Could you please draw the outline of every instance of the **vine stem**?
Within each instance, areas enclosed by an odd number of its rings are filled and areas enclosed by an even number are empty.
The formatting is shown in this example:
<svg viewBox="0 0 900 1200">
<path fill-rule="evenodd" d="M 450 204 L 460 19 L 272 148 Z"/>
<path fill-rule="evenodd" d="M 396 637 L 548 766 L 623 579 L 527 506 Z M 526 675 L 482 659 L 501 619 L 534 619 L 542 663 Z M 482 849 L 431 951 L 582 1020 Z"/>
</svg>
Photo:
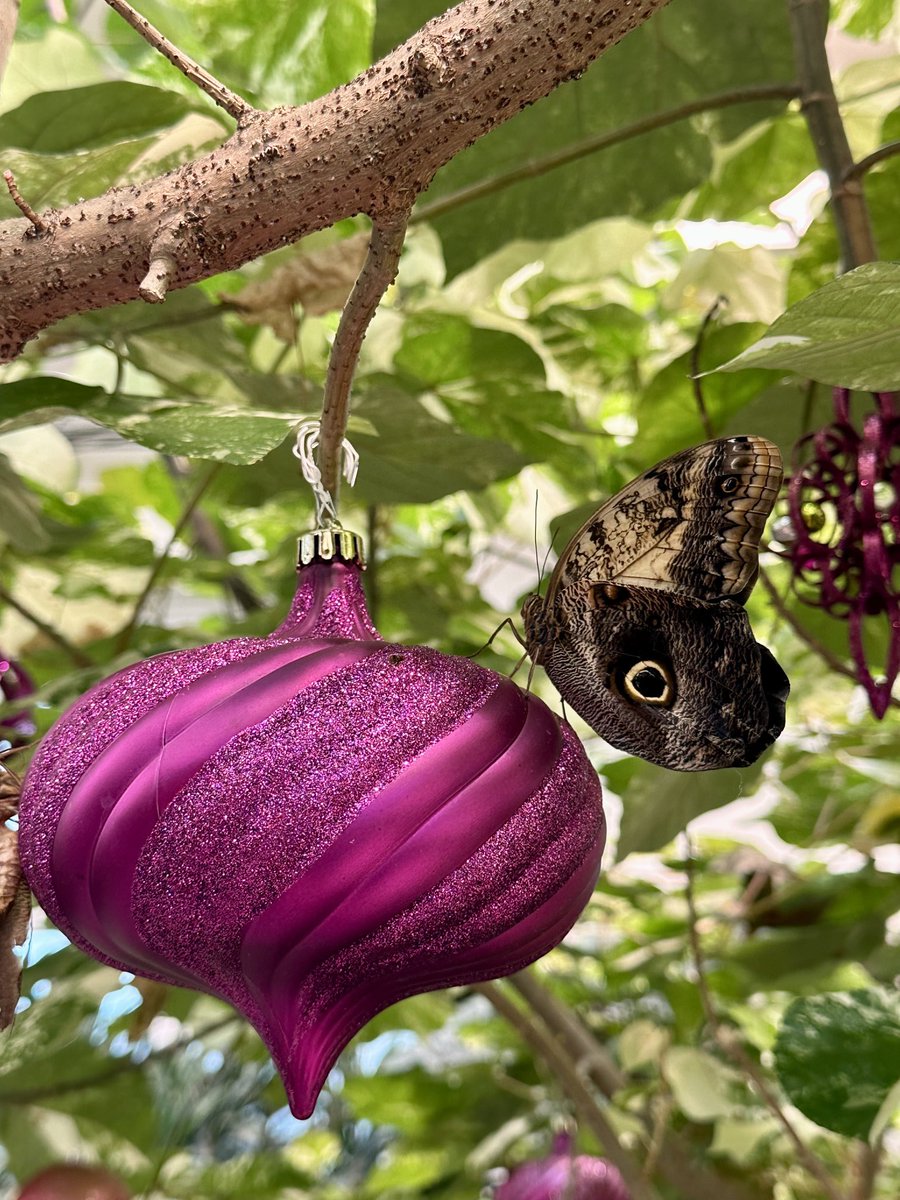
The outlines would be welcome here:
<svg viewBox="0 0 900 1200">
<path fill-rule="evenodd" d="M 216 463 L 202 475 L 194 491 L 189 497 L 173 529 L 168 542 L 155 561 L 143 588 L 135 603 L 131 616 L 119 634 L 116 641 L 116 653 L 122 653 L 129 645 L 146 603 L 170 557 L 174 545 L 192 519 L 194 513 L 202 498 L 222 468 L 222 463 Z"/>
<path fill-rule="evenodd" d="M 702 428 L 707 439 L 713 439 L 715 435 L 712 421 L 705 400 L 700 368 L 703 345 L 709 325 L 715 319 L 721 308 L 727 304 L 727 298 L 719 294 L 703 316 L 690 356 L 690 370 L 694 396 Z"/>
<path fill-rule="evenodd" d="M 639 1165 L 622 1143 L 581 1076 L 556 1038 L 510 999 L 497 983 L 488 982 L 477 985 L 477 989 L 488 998 L 494 1007 L 547 1064 L 571 1101 L 581 1121 L 599 1140 L 606 1155 L 620 1171 L 628 1186 L 633 1200 L 660 1200 L 657 1190 L 644 1179 Z"/>
<path fill-rule="evenodd" d="M 836 226 L 844 270 L 875 260 L 878 254 L 861 180 L 853 173 L 854 162 L 835 93 L 825 46 L 829 17 L 829 0 L 788 0 L 788 12 L 800 93 L 800 103 L 819 163 L 829 180 L 834 221 Z"/>
<path fill-rule="evenodd" d="M 868 155 L 854 163 L 844 174 L 844 182 L 854 179 L 859 179 L 873 167 L 883 161 L 900 154 L 900 140 L 895 140 L 878 147 Z"/>
<path fill-rule="evenodd" d="M 781 1125 L 794 1148 L 799 1160 L 819 1183 L 829 1200 L 845 1200 L 824 1165 L 800 1137 L 774 1091 L 735 1033 L 723 1026 L 713 1002 L 706 977 L 705 966 L 699 932 L 693 877 L 694 871 L 693 849 L 689 835 L 685 832 L 685 896 L 688 912 L 688 937 L 701 1005 L 707 1022 L 715 1040 L 722 1050 L 753 1084 L 761 1098 Z"/>
<path fill-rule="evenodd" d="M 800 89 L 796 83 L 774 82 L 716 93 L 671 109 L 656 113 L 615 129 L 581 140 L 554 154 L 530 161 L 504 174 L 490 177 L 480 182 L 418 207 L 411 219 L 411 224 L 434 220 L 468 203 L 485 198 L 526 179 L 534 178 L 617 144 L 706 112 L 735 105 L 770 100 L 790 100 L 799 97 Z"/>
<path fill-rule="evenodd" d="M 379 303 L 387 289 L 395 278 L 409 220 L 409 209 L 404 209 L 401 213 L 373 218 L 372 234 L 365 262 L 344 307 L 329 359 L 319 436 L 318 465 L 322 475 L 322 483 L 336 504 L 340 478 L 341 449 L 349 417 L 351 384 L 365 335 Z"/>
<path fill-rule="evenodd" d="M 239 123 L 255 111 L 250 105 L 179 49 L 125 0 L 104 0 L 108 5 L 120 16 L 152 47 L 167 59 L 187 78 L 213 100 L 215 104 L 227 112 Z"/>
</svg>

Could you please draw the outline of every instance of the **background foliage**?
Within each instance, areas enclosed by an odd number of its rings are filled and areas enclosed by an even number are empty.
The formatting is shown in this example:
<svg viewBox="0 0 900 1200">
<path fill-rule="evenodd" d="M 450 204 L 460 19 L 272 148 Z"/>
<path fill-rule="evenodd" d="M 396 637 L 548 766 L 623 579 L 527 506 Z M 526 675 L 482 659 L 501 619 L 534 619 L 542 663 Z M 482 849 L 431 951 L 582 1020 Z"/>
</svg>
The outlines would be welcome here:
<svg viewBox="0 0 900 1200">
<path fill-rule="evenodd" d="M 350 433 L 363 461 L 357 487 L 344 497 L 344 523 L 370 533 L 372 607 L 384 636 L 472 654 L 536 583 L 534 532 L 562 537 L 601 499 L 657 459 L 705 437 L 690 376 L 699 323 L 717 295 L 729 298 L 702 345 L 704 391 L 714 434 L 753 431 L 790 447 L 830 416 L 830 385 L 900 387 L 900 266 L 882 264 L 834 285 L 838 248 L 802 115 L 785 97 L 702 108 L 703 98 L 794 78 L 784 0 L 676 0 L 585 74 L 450 162 L 420 205 L 394 286 L 365 343 Z M 572 936 L 537 968 L 542 981 L 580 1014 L 622 1074 L 606 1118 L 651 1172 L 659 1146 L 638 1118 L 681 1134 L 692 1155 L 747 1197 L 811 1200 L 824 1194 L 758 1089 L 721 1049 L 697 986 L 691 927 L 701 935 L 710 994 L 721 1020 L 740 1031 L 750 1063 L 845 1197 L 900 1193 L 893 1087 L 898 1078 L 897 1026 L 900 788 L 895 707 L 879 726 L 852 678 L 824 664 L 849 661 L 845 627 L 794 598 L 784 561 L 765 556 L 777 603 L 760 587 L 749 602 L 756 627 L 792 676 L 786 734 L 756 768 L 691 777 L 672 774 L 614 753 L 581 727 L 604 782 L 615 838 L 595 897 Z M 142 655 L 275 627 L 291 596 L 293 539 L 313 514 L 288 441 L 299 416 L 315 416 L 348 265 L 357 262 L 362 219 L 167 298 L 74 317 L 48 331 L 0 375 L 2 603 L 0 647 L 22 659 L 39 682 L 41 731 L 94 680 Z M 120 976 L 79 954 L 36 913 L 17 1026 L 0 1043 L 0 1158 L 6 1187 L 66 1155 L 104 1161 L 141 1193 L 173 1197 L 475 1197 L 493 1168 L 547 1152 L 550 1130 L 570 1114 L 560 1083 L 482 996 L 464 991 L 413 998 L 377 1018 L 342 1059 L 311 1121 L 295 1122 L 256 1037 L 218 1001 Z M 100 3 L 23 0 L 18 38 L 0 94 L 0 156 L 36 209 L 157 173 L 221 141 L 229 121 Z M 303 102 L 347 80 L 445 6 L 438 0 L 303 0 L 290 4 L 144 0 L 141 12 L 255 105 Z M 890 0 L 833 0 L 836 87 L 856 159 L 900 132 L 899 16 Z M 900 160 L 891 158 L 867 175 L 866 189 L 883 255 L 898 254 Z M 690 920 L 681 832 L 693 820 L 697 922 Z M 779 330 L 812 339 L 803 356 L 758 345 L 776 317 Z M 698 110 L 638 136 L 613 136 L 622 126 L 690 104 Z M 479 661 L 509 671 L 518 647 L 501 637 Z M 806 181 L 792 207 L 775 203 Z M 877 1183 L 862 1177 L 880 1154 Z"/>
</svg>

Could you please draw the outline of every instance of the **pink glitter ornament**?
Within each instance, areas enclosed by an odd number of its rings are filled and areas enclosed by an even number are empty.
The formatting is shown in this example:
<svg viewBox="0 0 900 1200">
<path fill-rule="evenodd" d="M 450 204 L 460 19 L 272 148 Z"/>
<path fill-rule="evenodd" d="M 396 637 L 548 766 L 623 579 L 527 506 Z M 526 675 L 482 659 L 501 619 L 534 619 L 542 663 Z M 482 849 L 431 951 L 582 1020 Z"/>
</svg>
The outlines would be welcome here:
<svg viewBox="0 0 900 1200">
<path fill-rule="evenodd" d="M 10 703 L 23 700 L 32 695 L 35 690 L 33 682 L 27 672 L 14 660 L 0 653 L 0 703 Z M 26 745 L 35 732 L 36 728 L 30 709 L 22 709 L 0 719 L 0 750 L 5 742 L 14 747 Z"/>
<path fill-rule="evenodd" d="M 620 1172 L 613 1164 L 601 1158 L 585 1155 L 574 1155 L 571 1136 L 567 1134 L 559 1134 L 554 1140 L 552 1152 L 548 1157 L 521 1165 L 512 1172 L 509 1179 L 495 1191 L 495 1200 L 630 1200 L 630 1196 Z"/>
<path fill-rule="evenodd" d="M 385 644 L 371 624 L 361 589 L 353 534 L 315 534 L 316 560 L 302 567 L 289 617 L 269 638 L 243 638 L 161 655 L 126 668 L 89 691 L 48 733 L 27 774 L 20 807 L 20 852 L 27 880 L 48 914 L 79 947 L 119 969 L 222 996 L 258 1029 L 282 1075 L 293 1112 L 309 1116 L 328 1072 L 351 1037 L 376 1013 L 410 994 L 509 974 L 540 957 L 560 941 L 586 904 L 596 881 L 605 832 L 598 780 L 575 734 L 544 705 L 503 676 L 427 647 Z"/>
</svg>

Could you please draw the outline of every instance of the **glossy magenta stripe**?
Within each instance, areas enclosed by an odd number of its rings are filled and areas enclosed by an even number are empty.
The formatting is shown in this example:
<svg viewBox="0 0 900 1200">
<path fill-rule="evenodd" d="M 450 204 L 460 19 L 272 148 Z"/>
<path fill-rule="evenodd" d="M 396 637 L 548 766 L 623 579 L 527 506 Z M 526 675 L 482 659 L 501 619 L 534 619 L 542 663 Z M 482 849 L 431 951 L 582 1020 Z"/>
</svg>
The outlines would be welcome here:
<svg viewBox="0 0 900 1200">
<path fill-rule="evenodd" d="M 343 647 L 326 646 L 321 652 L 281 667 L 239 692 L 193 723 L 180 737 L 168 742 L 155 763 L 150 763 L 127 790 L 99 835 L 89 875 L 89 888 L 100 933 L 135 965 L 158 966 L 158 959 L 144 941 L 132 914 L 131 891 L 138 858 L 161 813 L 208 759 L 210 755 L 236 735 L 259 723 L 325 674 L 350 665 L 374 653 L 371 644 L 349 642 Z M 122 861 L 122 846 L 130 847 L 125 865 Z"/>
<path fill-rule="evenodd" d="M 589 847 L 584 859 L 563 887 L 530 914 L 498 936 L 473 946 L 467 953 L 433 951 L 419 967 L 395 977 L 363 981 L 341 996 L 310 1028 L 304 1025 L 302 1013 L 295 1013 L 294 1022 L 300 1034 L 276 1047 L 275 1060 L 284 1081 L 293 1113 L 301 1118 L 309 1115 L 339 1050 L 376 1014 L 412 994 L 509 974 L 542 957 L 564 937 L 592 896 L 600 866 L 602 842 L 596 847 Z"/>
<path fill-rule="evenodd" d="M 129 913 L 134 869 L 150 829 L 176 792 L 163 793 L 161 783 L 181 787 L 212 753 L 246 727 L 260 722 L 299 690 L 335 669 L 335 658 L 349 664 L 371 652 L 371 647 L 351 642 L 336 648 L 332 642 L 306 641 L 283 644 L 203 676 L 137 721 L 94 761 L 76 786 L 62 813 L 53 844 L 52 872 L 58 903 L 71 922 L 103 953 L 113 956 L 133 954 L 131 945 L 121 947 L 107 936 L 95 913 L 92 889 L 117 891 Z M 107 821 L 114 818 L 121 832 L 104 869 L 105 878 L 98 878 L 92 858 Z M 70 867 L 73 861 L 84 865 L 76 874 Z M 131 804 L 139 804 L 132 825 Z"/>
<path fill-rule="evenodd" d="M 509 693 L 526 712 L 524 724 L 517 718 L 518 729 L 507 719 L 503 721 L 503 737 L 498 739 L 498 721 L 484 709 L 470 719 L 476 722 L 481 718 L 500 754 L 465 783 L 448 775 L 455 752 L 446 739 L 423 754 L 417 763 L 419 785 L 401 776 L 380 793 L 352 829 L 353 836 L 366 844 L 360 873 L 350 887 L 330 888 L 328 868 L 316 863 L 267 913 L 260 916 L 246 942 L 263 946 L 266 952 L 245 965 L 245 974 L 258 986 L 268 977 L 266 989 L 274 1022 L 291 1021 L 298 984 L 318 965 L 346 945 L 364 937 L 415 902 L 471 856 L 528 800 L 522 781 L 531 781 L 536 792 L 558 760 L 561 742 L 559 724 L 546 707 L 522 695 L 515 686 L 504 682 L 497 690 Z M 378 810 L 389 812 L 399 803 L 412 812 L 404 813 L 403 827 L 384 823 Z M 469 727 L 465 762 L 472 763 L 471 748 L 479 742 L 476 731 Z M 388 794 L 396 786 L 404 796 L 399 802 Z"/>
</svg>

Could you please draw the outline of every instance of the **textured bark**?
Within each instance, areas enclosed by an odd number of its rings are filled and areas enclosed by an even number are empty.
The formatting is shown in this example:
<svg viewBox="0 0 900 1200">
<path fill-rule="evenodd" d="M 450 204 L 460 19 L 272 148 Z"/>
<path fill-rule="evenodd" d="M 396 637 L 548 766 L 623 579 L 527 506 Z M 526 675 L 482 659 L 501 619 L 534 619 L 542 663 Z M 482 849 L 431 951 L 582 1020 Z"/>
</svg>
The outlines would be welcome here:
<svg viewBox="0 0 900 1200">
<path fill-rule="evenodd" d="M 63 316 L 137 299 L 151 262 L 166 261 L 166 287 L 180 287 L 228 269 L 349 216 L 365 213 L 377 219 L 406 210 L 428 185 L 437 169 L 468 145 L 564 81 L 579 76 L 596 57 L 664 5 L 665 0 L 464 0 L 356 79 L 306 106 L 251 113 L 220 149 L 141 185 L 114 188 L 96 199 L 41 214 L 49 228 L 41 233 L 25 217 L 0 224 L 0 362 L 15 358 L 29 338 Z M 27 201 L 27 178 L 18 184 Z"/>
<path fill-rule="evenodd" d="M 6 64 L 15 33 L 20 7 L 20 0 L 0 0 L 0 80 L 5 70 Z"/>
</svg>

